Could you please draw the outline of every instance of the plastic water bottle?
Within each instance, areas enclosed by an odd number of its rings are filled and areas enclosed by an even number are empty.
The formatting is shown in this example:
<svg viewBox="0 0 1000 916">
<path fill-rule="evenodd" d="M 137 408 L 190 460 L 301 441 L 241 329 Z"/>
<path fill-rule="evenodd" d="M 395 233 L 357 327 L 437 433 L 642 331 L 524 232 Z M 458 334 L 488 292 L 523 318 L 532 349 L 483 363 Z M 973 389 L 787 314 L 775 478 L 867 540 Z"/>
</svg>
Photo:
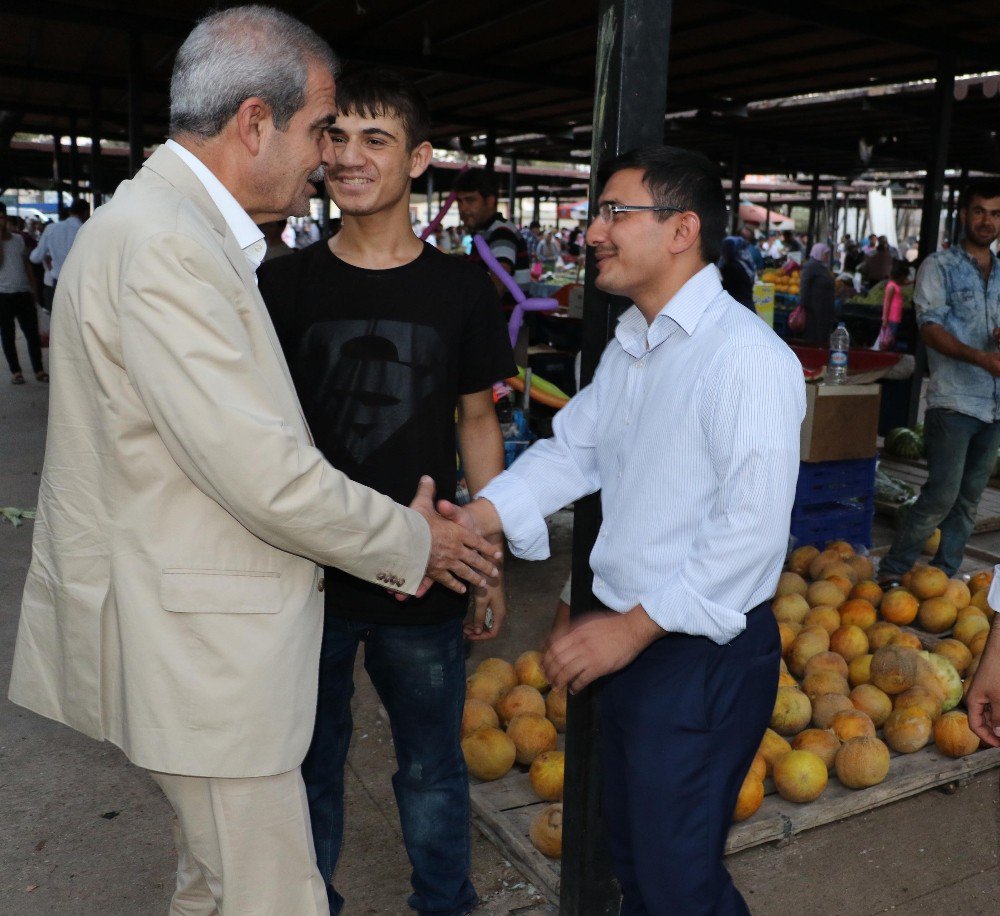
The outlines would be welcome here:
<svg viewBox="0 0 1000 916">
<path fill-rule="evenodd" d="M 850 336 L 843 322 L 840 322 L 830 337 L 828 365 L 825 381 L 829 384 L 843 384 L 847 382 L 848 360 L 848 355 L 850 344 Z"/>
</svg>

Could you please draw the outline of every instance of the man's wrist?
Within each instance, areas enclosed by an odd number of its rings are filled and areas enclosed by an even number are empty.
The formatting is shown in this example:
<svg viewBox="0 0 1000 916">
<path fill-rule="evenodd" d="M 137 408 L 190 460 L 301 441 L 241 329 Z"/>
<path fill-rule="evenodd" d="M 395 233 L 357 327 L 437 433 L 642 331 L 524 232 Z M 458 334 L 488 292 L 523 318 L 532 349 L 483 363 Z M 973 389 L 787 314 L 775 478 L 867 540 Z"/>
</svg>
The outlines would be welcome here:
<svg viewBox="0 0 1000 916">
<path fill-rule="evenodd" d="M 638 604 L 624 615 L 628 622 L 629 627 L 638 642 L 644 647 L 648 645 L 665 635 L 665 631 L 652 619 L 642 605 Z"/>
</svg>

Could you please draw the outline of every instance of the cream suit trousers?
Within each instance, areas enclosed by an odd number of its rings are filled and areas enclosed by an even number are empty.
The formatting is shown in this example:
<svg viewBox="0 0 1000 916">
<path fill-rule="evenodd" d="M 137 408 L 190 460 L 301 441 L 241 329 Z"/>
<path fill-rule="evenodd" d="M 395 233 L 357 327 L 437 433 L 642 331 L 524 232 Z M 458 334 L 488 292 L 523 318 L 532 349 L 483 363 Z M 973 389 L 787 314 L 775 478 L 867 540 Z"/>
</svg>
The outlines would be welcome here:
<svg viewBox="0 0 1000 916">
<path fill-rule="evenodd" d="M 150 772 L 175 811 L 174 835 L 178 858 L 177 886 L 170 905 L 171 916 L 329 916 L 328 897 L 316 863 L 305 789 L 299 768 L 279 775 L 247 778 L 196 777 Z"/>
</svg>

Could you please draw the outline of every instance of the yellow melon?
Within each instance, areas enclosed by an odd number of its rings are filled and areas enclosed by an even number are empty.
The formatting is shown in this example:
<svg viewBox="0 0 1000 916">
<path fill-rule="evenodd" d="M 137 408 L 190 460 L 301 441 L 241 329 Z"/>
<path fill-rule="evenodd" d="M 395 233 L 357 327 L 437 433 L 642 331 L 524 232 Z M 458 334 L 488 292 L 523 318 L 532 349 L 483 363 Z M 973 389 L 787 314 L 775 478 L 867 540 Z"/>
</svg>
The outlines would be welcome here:
<svg viewBox="0 0 1000 916">
<path fill-rule="evenodd" d="M 810 728 L 799 733 L 792 741 L 792 750 L 800 750 L 809 751 L 820 757 L 829 771 L 833 768 L 836 755 L 841 743 L 834 733 L 828 729 Z"/>
<path fill-rule="evenodd" d="M 872 736 L 862 736 L 850 739 L 839 749 L 835 762 L 835 768 L 838 778 L 847 788 L 858 789 L 870 787 L 880 783 L 884 780 L 889 771 L 890 759 L 889 749 L 884 743 Z"/>
<path fill-rule="evenodd" d="M 850 698 L 854 707 L 869 716 L 876 728 L 881 727 L 887 719 L 893 708 L 892 699 L 878 688 L 871 684 L 860 684 L 851 691 Z"/>
<path fill-rule="evenodd" d="M 560 858 L 562 846 L 562 823 L 563 807 L 560 802 L 547 807 L 540 812 L 531 823 L 529 834 L 532 844 L 544 855 L 550 858 Z"/>
<path fill-rule="evenodd" d="M 541 800 L 550 802 L 561 801 L 563 797 L 565 756 L 563 751 L 555 750 L 548 750 L 537 755 L 531 764 L 529 771 L 529 778 L 533 789 Z"/>
<path fill-rule="evenodd" d="M 933 729 L 933 722 L 926 712 L 917 707 L 895 708 L 884 723 L 883 731 L 887 745 L 898 753 L 913 753 L 920 750 L 929 743 Z"/>
<path fill-rule="evenodd" d="M 933 597 L 922 601 L 919 609 L 917 621 L 921 628 L 931 633 L 940 633 L 949 629 L 955 624 L 957 617 L 957 608 L 944 597 Z"/>
<path fill-rule="evenodd" d="M 765 794 L 763 781 L 754 771 L 747 773 L 742 784 L 732 819 L 736 822 L 741 822 L 752 816 L 760 807 L 763 801 Z"/>
<path fill-rule="evenodd" d="M 815 800 L 825 790 L 828 780 L 828 769 L 824 761 L 817 754 L 804 750 L 792 750 L 779 759 L 774 765 L 773 780 L 777 791 L 784 799 L 797 803 L 805 803 Z"/>
<path fill-rule="evenodd" d="M 486 781 L 496 780 L 505 775 L 513 766 L 516 755 L 516 748 L 513 741 L 503 732 L 494 728 L 485 727 L 479 729 L 466 737 L 461 742 L 462 751 L 469 771 L 476 778 Z"/>
<path fill-rule="evenodd" d="M 934 740 L 938 749 L 947 756 L 955 758 L 969 755 L 978 749 L 980 742 L 979 738 L 969 727 L 967 714 L 956 709 L 941 716 L 935 724 L 934 729 Z"/>
<path fill-rule="evenodd" d="M 883 596 L 879 609 L 883 619 L 899 626 L 904 626 L 910 624 L 916 619 L 919 609 L 919 603 L 915 596 L 904 588 L 898 587 L 887 591 Z"/>
<path fill-rule="evenodd" d="M 493 707 L 484 701 L 472 698 L 465 701 L 461 726 L 461 737 L 464 738 L 480 728 L 487 727 L 498 728 L 499 724 L 498 717 Z"/>
<path fill-rule="evenodd" d="M 869 648 L 868 639 L 863 629 L 856 625 L 846 625 L 840 627 L 829 636 L 830 650 L 842 656 L 848 663 L 858 657 L 868 653 Z"/>
</svg>

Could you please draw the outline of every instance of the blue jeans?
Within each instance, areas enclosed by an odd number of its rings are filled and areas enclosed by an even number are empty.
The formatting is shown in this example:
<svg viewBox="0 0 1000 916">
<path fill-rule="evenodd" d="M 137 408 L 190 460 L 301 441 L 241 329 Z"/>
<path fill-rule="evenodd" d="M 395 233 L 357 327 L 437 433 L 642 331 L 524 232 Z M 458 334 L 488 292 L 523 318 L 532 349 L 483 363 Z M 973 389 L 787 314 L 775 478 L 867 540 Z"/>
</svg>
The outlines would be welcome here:
<svg viewBox="0 0 1000 916">
<path fill-rule="evenodd" d="M 928 479 L 917 500 L 906 514 L 895 536 L 889 552 L 880 564 L 879 575 L 901 575 L 911 569 L 921 552 L 924 543 L 937 527 L 941 529 L 941 543 L 931 563 L 953 577 L 960 567 L 965 546 L 973 530 L 978 503 L 994 467 L 1000 442 L 1000 422 L 987 423 L 952 409 L 927 409 L 925 420 L 925 445 L 928 467 Z"/>
<path fill-rule="evenodd" d="M 392 779 L 405 845 L 412 866 L 410 907 L 422 914 L 467 914 L 479 900 L 468 878 L 471 862 L 468 776 L 460 744 L 460 731 L 465 695 L 465 660 L 461 619 L 430 625 L 395 626 L 360 623 L 326 616 L 320 662 L 317 716 L 312 743 L 301 769 L 307 790 L 318 865 L 327 887 L 332 915 L 340 913 L 344 900 L 331 884 L 342 845 L 344 821 L 344 771 L 353 725 L 350 703 L 354 691 L 353 670 L 359 642 L 365 642 L 365 667 L 388 714 L 398 766 Z"/>
</svg>

